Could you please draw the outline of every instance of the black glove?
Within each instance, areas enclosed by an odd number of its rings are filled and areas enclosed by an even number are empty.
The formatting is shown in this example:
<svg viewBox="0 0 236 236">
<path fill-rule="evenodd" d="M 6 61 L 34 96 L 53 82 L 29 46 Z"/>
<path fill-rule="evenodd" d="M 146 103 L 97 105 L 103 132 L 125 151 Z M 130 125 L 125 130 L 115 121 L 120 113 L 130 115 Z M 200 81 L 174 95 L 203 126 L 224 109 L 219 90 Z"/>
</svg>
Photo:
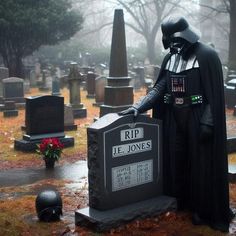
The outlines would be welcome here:
<svg viewBox="0 0 236 236">
<path fill-rule="evenodd" d="M 133 117 L 137 117 L 139 114 L 139 113 L 138 109 L 134 108 L 135 107 L 131 107 L 127 109 L 117 113 L 120 115 L 125 115 L 132 114 L 135 116 Z"/>
<path fill-rule="evenodd" d="M 145 112 L 150 109 L 154 106 L 156 101 L 163 95 L 165 89 L 166 81 L 164 77 L 160 82 L 155 85 L 149 93 L 145 96 L 140 98 L 140 100 L 134 104 L 129 108 L 123 111 L 117 113 L 120 115 L 122 115 L 133 114 L 135 118 L 136 117 L 141 113 Z"/>
<path fill-rule="evenodd" d="M 202 143 L 205 142 L 209 142 L 213 135 L 213 127 L 208 125 L 205 125 L 201 124 L 200 129 L 200 140 Z"/>
</svg>

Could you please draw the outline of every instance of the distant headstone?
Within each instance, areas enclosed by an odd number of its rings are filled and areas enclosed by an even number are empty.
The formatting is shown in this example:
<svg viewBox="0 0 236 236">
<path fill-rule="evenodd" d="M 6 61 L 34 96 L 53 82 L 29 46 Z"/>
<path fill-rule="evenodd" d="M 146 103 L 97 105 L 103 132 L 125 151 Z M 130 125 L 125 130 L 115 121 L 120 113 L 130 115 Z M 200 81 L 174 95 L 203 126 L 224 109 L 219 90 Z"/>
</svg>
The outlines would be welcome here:
<svg viewBox="0 0 236 236">
<path fill-rule="evenodd" d="M 26 98 L 26 107 L 25 118 L 26 134 L 23 135 L 23 140 L 15 140 L 15 149 L 25 151 L 34 151 L 36 147 L 36 144 L 40 142 L 43 138 L 58 137 L 61 141 L 66 147 L 74 145 L 74 138 L 65 136 L 64 129 L 64 97 L 52 96 L 46 95 L 48 96 L 30 97 Z"/>
<path fill-rule="evenodd" d="M 162 196 L 162 151 L 161 128 L 161 122 L 143 115 L 138 116 L 137 120 L 134 122 L 132 115 L 122 117 L 115 113 L 110 113 L 99 119 L 89 127 L 87 131 L 88 139 L 88 159 L 89 201 L 89 208 L 87 208 L 76 211 L 75 220 L 76 224 L 81 225 L 91 224 L 99 230 L 107 229 L 118 225 L 127 220 L 155 215 L 168 210 L 176 208 L 176 201 L 172 198 Z"/>
<path fill-rule="evenodd" d="M 96 75 L 93 71 L 89 71 L 87 74 L 87 81 L 86 79 L 87 87 L 86 85 L 87 91 L 87 96 L 85 97 L 90 98 L 95 98 L 95 83 Z"/>
<path fill-rule="evenodd" d="M 18 116 L 18 110 L 16 110 L 16 106 L 14 101 L 6 101 L 4 104 L 3 116 L 6 117 L 13 117 Z"/>
<path fill-rule="evenodd" d="M 9 72 L 8 68 L 2 67 L 0 67 L 0 100 L 3 95 L 3 89 L 2 80 L 9 77 Z"/>
<path fill-rule="evenodd" d="M 45 92 L 49 91 L 49 87 L 47 83 L 47 77 L 48 79 L 47 75 L 47 71 L 45 70 L 43 70 L 42 73 L 42 77 L 41 86 L 39 88 L 40 91 L 44 91 Z"/>
<path fill-rule="evenodd" d="M 20 78 L 15 77 L 11 77 L 2 80 L 3 84 L 3 97 L 4 101 L 13 101 L 17 103 L 25 103 L 24 92 L 24 80 Z"/>
<path fill-rule="evenodd" d="M 236 103 L 236 74 L 235 77 L 230 80 L 224 85 L 225 93 L 225 101 L 227 108 L 231 109 L 235 107 Z"/>
<path fill-rule="evenodd" d="M 52 95 L 56 96 L 60 96 L 61 95 L 60 90 L 60 84 L 59 77 L 55 76 L 53 76 L 52 81 Z"/>
<path fill-rule="evenodd" d="M 74 118 L 83 118 L 87 116 L 87 110 L 81 102 L 80 87 L 82 80 L 82 76 L 78 69 L 78 64 L 76 63 L 71 63 L 70 73 L 69 73 L 68 77 L 70 96 L 70 105 L 72 105 Z"/>
<path fill-rule="evenodd" d="M 104 102 L 104 90 L 107 83 L 106 77 L 102 76 L 95 78 L 95 103 L 92 105 L 98 106 L 102 105 Z"/>
<path fill-rule="evenodd" d="M 30 73 L 30 87 L 36 87 L 36 75 L 34 70 L 31 70 Z"/>
<path fill-rule="evenodd" d="M 41 67 L 40 63 L 35 63 L 35 74 L 36 80 L 39 80 L 39 78 L 41 75 Z"/>
<path fill-rule="evenodd" d="M 138 66 L 134 67 L 133 70 L 134 70 L 136 74 L 134 83 L 134 87 L 135 89 L 139 89 L 143 86 L 145 85 L 144 71 L 144 67 Z"/>
<path fill-rule="evenodd" d="M 72 106 L 68 105 L 64 105 L 64 130 L 66 131 L 77 130 L 77 126 L 74 122 L 74 119 Z"/>
<path fill-rule="evenodd" d="M 29 93 L 30 91 L 30 79 L 26 78 L 25 80 L 24 78 L 24 93 Z"/>
</svg>

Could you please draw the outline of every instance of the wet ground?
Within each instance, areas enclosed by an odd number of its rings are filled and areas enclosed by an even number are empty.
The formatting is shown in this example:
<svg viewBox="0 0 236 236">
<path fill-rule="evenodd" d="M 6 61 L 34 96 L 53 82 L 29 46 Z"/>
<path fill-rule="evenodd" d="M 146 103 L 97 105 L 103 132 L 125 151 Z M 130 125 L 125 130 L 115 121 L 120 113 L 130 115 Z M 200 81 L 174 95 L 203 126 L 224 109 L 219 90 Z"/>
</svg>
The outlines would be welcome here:
<svg viewBox="0 0 236 236">
<path fill-rule="evenodd" d="M 61 166 L 55 166 L 55 168 L 51 170 L 49 169 L 42 168 L 34 169 L 13 169 L 2 171 L 0 173 L 0 187 L 14 186 L 18 186 L 22 185 L 31 184 L 38 181 L 46 179 L 63 179 L 70 180 L 76 182 L 80 179 L 86 177 L 87 177 L 87 161 L 79 161 L 72 164 L 68 164 Z"/>
</svg>

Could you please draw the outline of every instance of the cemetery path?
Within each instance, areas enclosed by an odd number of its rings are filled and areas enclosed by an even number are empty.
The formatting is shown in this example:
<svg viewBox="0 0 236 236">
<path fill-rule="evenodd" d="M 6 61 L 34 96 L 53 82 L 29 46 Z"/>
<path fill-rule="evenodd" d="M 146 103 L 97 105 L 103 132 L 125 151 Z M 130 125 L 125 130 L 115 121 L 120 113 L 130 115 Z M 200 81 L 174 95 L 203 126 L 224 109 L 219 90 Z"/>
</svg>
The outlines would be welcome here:
<svg viewBox="0 0 236 236">
<path fill-rule="evenodd" d="M 30 184 L 34 183 L 34 182 L 46 179 L 64 179 L 73 181 L 77 181 L 81 178 L 87 176 L 87 161 L 79 161 L 72 164 L 68 164 L 61 166 L 56 166 L 53 170 L 42 168 L 32 169 L 26 168 L 28 169 L 13 169 L 2 171 L 0 173 L 0 187 L 15 186 Z"/>
</svg>

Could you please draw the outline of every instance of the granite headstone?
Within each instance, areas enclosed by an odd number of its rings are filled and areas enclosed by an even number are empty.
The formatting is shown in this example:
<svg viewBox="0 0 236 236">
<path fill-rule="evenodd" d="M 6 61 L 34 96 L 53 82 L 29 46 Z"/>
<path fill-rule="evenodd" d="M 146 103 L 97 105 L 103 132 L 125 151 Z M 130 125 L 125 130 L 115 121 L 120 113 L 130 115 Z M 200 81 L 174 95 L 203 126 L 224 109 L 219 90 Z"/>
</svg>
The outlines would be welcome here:
<svg viewBox="0 0 236 236">
<path fill-rule="evenodd" d="M 95 79 L 95 103 L 92 105 L 97 106 L 99 106 L 103 104 L 104 102 L 104 91 L 107 81 L 105 76 L 100 76 Z"/>
<path fill-rule="evenodd" d="M 35 150 L 36 146 L 35 144 L 39 143 L 43 138 L 50 138 L 55 137 L 59 138 L 65 147 L 72 146 L 74 145 L 74 138 L 65 136 L 64 129 L 64 97 L 45 95 L 46 96 L 30 97 L 26 98 L 25 124 L 26 128 L 25 127 L 26 132 L 23 136 L 23 140 L 15 140 L 15 149 L 25 151 L 31 151 Z"/>
<path fill-rule="evenodd" d="M 24 92 L 24 80 L 20 78 L 15 77 L 11 77 L 2 80 L 3 86 L 3 100 L 6 101 L 13 101 L 17 103 L 25 103 Z"/>
<path fill-rule="evenodd" d="M 74 122 L 73 110 L 71 105 L 64 105 L 64 130 L 66 131 L 77 130 L 77 126 Z"/>
<path fill-rule="evenodd" d="M 87 81 L 86 79 L 87 87 L 86 85 L 87 91 L 87 96 L 85 97 L 90 98 L 95 98 L 95 81 L 96 75 L 93 71 L 89 71 L 87 74 Z"/>
<path fill-rule="evenodd" d="M 4 117 L 13 117 L 18 116 L 18 110 L 16 108 L 15 102 L 13 101 L 5 101 L 4 105 L 3 114 Z"/>
<path fill-rule="evenodd" d="M 140 114 L 134 122 L 133 115 L 120 116 L 116 113 L 110 113 L 100 118 L 87 129 L 88 143 L 88 169 L 89 191 L 89 207 L 76 211 L 75 218 L 76 225 L 92 225 L 96 230 L 101 231 L 109 229 L 132 219 L 146 217 L 156 215 L 166 211 L 176 209 L 176 200 L 169 197 L 163 196 L 162 183 L 162 147 L 161 130 L 162 128 L 161 121 Z"/>
<path fill-rule="evenodd" d="M 9 77 L 9 72 L 8 68 L 4 67 L 0 67 L 0 100 L 3 95 L 3 89 L 2 80 Z"/>
</svg>

